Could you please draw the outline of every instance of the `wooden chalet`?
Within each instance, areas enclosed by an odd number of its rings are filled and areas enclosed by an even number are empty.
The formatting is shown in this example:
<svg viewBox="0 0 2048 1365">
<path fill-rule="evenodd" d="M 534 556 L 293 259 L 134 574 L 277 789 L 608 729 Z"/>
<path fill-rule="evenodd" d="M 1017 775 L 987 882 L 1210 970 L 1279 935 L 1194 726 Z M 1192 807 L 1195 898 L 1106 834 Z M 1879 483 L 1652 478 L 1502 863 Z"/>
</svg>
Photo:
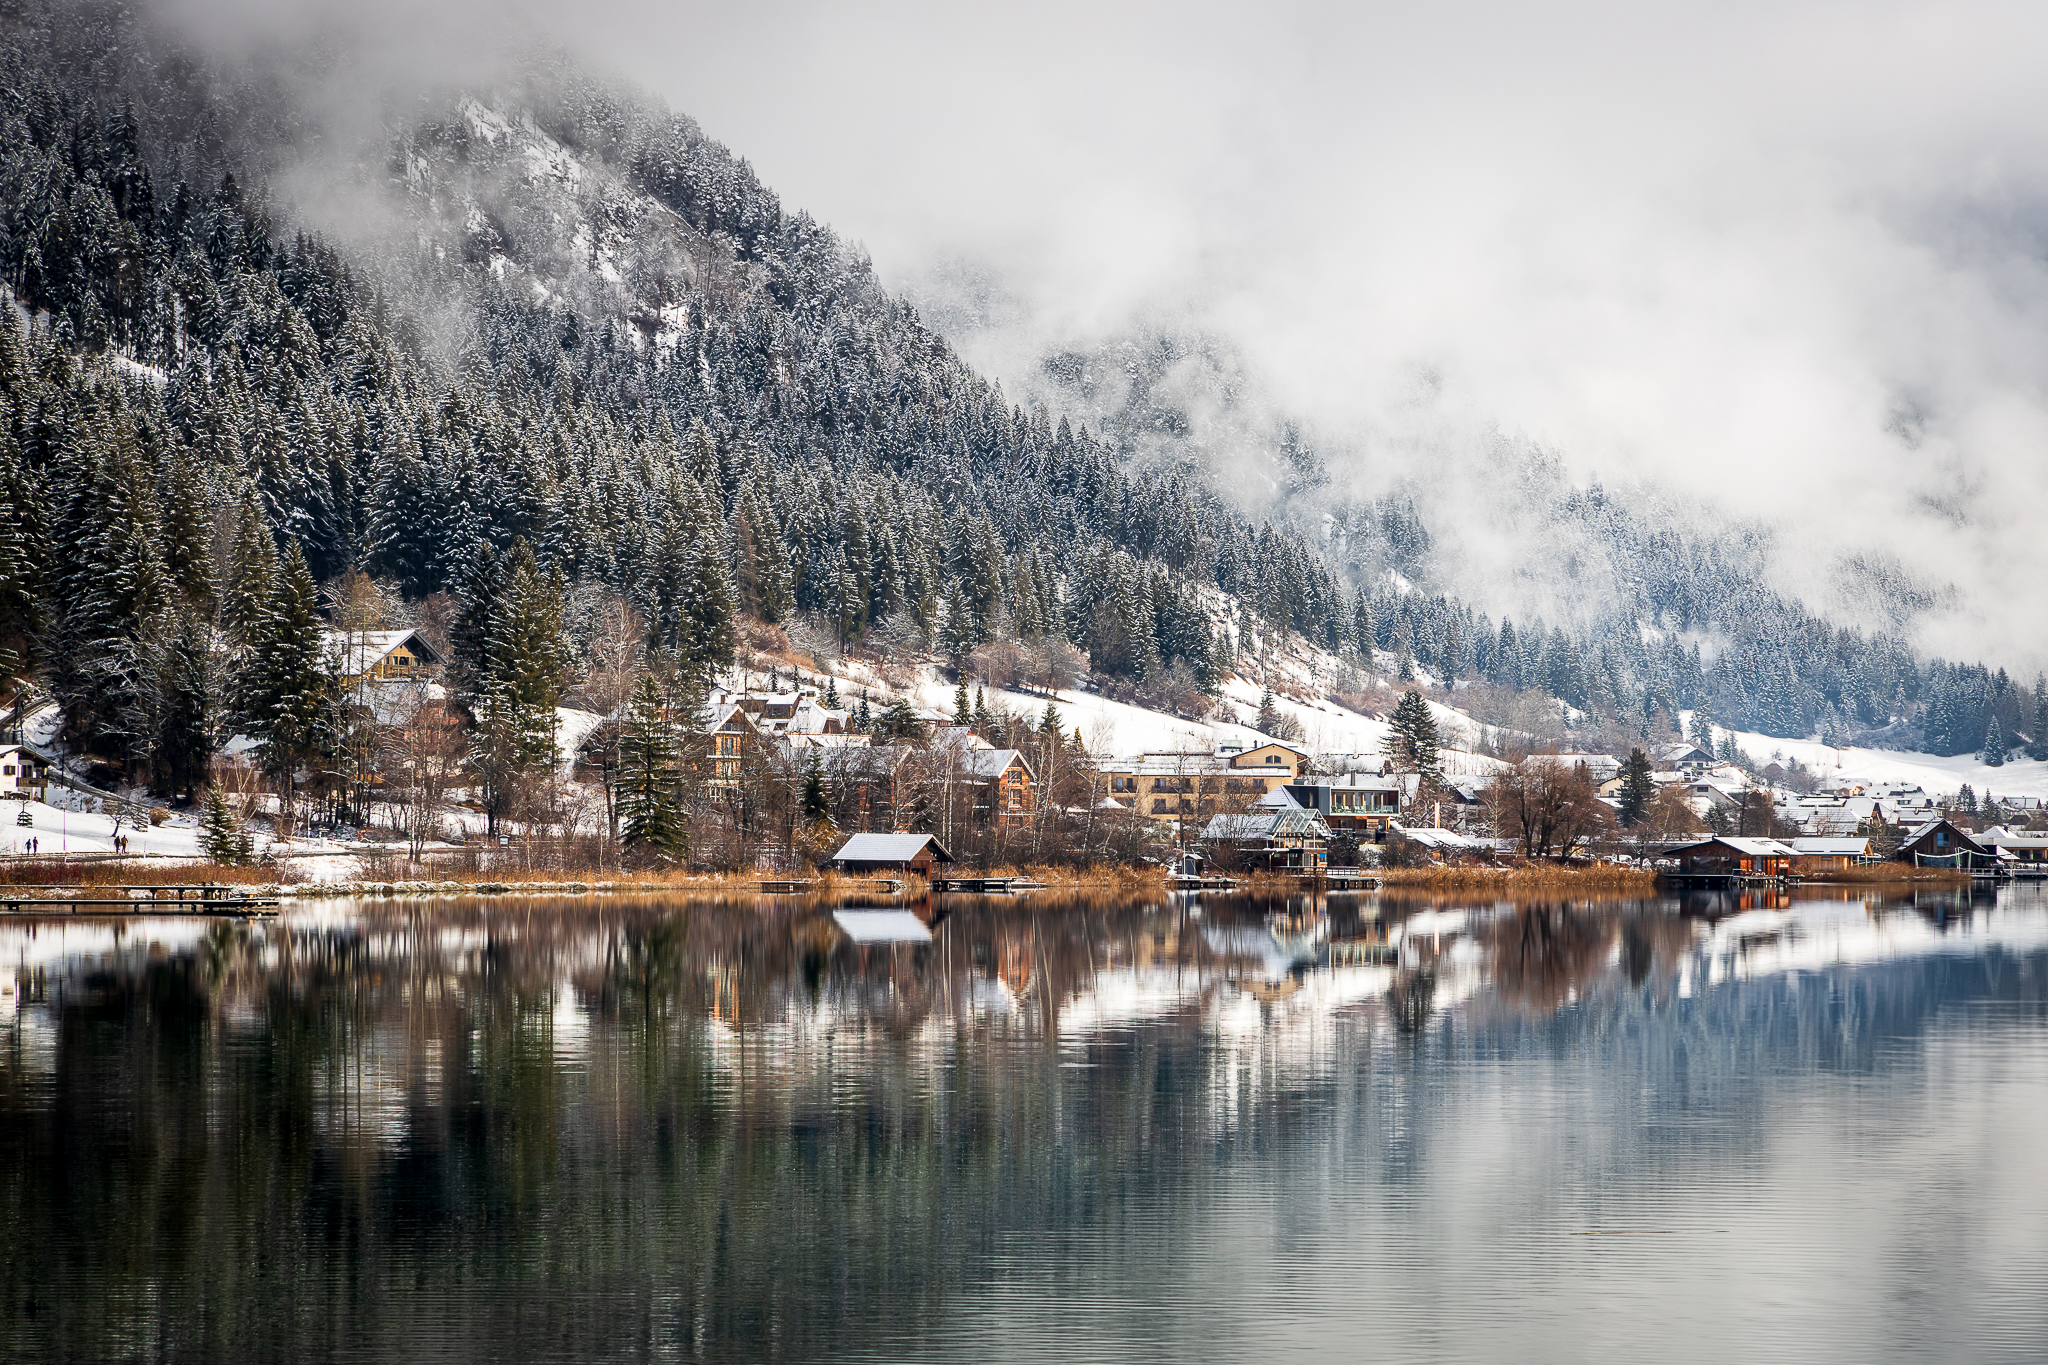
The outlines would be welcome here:
<svg viewBox="0 0 2048 1365">
<path fill-rule="evenodd" d="M 348 631 L 330 630 L 326 632 L 327 647 L 340 659 L 340 674 L 344 682 L 365 681 L 375 683 L 423 681 L 433 676 L 445 663 L 441 655 L 419 632 L 410 630 L 372 631 Z"/>
<path fill-rule="evenodd" d="M 1793 874 L 1796 855 L 1791 847 L 1771 839 L 1719 836 L 1670 850 L 1668 854 L 1679 862 L 1679 877 L 1697 880 L 1741 880 L 1782 878 Z"/>
<path fill-rule="evenodd" d="M 939 864 L 951 864 L 955 859 L 932 835 L 909 833 L 877 834 L 865 833 L 851 836 L 832 857 L 833 867 L 849 873 L 915 873 L 929 878 Z"/>
<path fill-rule="evenodd" d="M 1996 850 L 1987 846 L 1946 818 L 1938 818 L 1923 823 L 1905 835 L 1893 855 L 1896 860 L 1920 867 L 1952 868 L 1973 874 L 1992 875 L 1998 870 L 1999 860 Z"/>
<path fill-rule="evenodd" d="M 1032 814 L 1035 776 L 1023 752 L 1013 749 L 967 750 L 961 757 L 965 776 L 976 786 L 975 811 L 978 818 L 1010 828 L 1028 823 Z"/>
<path fill-rule="evenodd" d="M 1789 841 L 1795 855 L 1793 870 L 1804 877 L 1863 865 L 1871 860 L 1870 840 L 1861 836 L 1796 837 Z"/>
</svg>

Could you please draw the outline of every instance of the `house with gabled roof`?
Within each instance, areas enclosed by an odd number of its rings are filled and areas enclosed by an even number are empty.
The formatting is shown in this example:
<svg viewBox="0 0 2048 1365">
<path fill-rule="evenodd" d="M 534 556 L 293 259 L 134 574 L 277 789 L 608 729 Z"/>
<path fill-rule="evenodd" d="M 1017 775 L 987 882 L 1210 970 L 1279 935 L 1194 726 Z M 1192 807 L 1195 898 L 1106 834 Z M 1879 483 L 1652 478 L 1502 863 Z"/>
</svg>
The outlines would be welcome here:
<svg viewBox="0 0 2048 1365">
<path fill-rule="evenodd" d="M 851 836 L 832 857 L 832 865 L 839 870 L 851 873 L 871 873 L 880 872 L 913 873 L 929 877 L 939 865 L 952 863 L 955 859 L 933 835 L 919 833 L 862 833 Z"/>
<path fill-rule="evenodd" d="M 438 650 L 416 630 L 347 631 L 329 629 L 323 633 L 325 648 L 337 660 L 341 678 L 346 684 L 360 680 L 375 683 L 422 682 L 436 674 L 446 662 Z"/>
<path fill-rule="evenodd" d="M 1960 871 L 1989 875 L 1998 871 L 1999 859 L 1996 850 L 1987 846 L 1946 818 L 1935 818 L 1921 824 L 1903 836 L 1893 858 L 1920 867 L 1953 868 Z"/>
<path fill-rule="evenodd" d="M 1244 814 L 1215 814 L 1201 833 L 1201 841 L 1210 859 L 1224 866 L 1313 873 L 1326 869 L 1330 829 L 1318 812 L 1301 807 L 1284 789 L 1270 792 Z"/>
<path fill-rule="evenodd" d="M 1796 855 L 1792 847 L 1773 839 L 1729 836 L 1716 837 L 1669 850 L 1669 855 L 1679 862 L 1680 876 L 1698 878 L 1780 878 L 1792 873 Z"/>
</svg>

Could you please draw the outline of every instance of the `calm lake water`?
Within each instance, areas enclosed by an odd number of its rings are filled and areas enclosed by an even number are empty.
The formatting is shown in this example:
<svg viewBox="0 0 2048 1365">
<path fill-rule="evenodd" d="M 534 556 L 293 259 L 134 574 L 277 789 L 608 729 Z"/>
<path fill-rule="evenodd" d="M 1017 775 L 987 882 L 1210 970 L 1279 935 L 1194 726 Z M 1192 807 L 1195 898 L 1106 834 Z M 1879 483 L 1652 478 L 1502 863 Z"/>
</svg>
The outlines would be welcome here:
<svg viewBox="0 0 2048 1365">
<path fill-rule="evenodd" d="M 2048 1357 L 2048 898 L 2012 888 L 1998 894 L 1725 903 L 1107 902 L 949 900 L 905 916 L 786 903 L 374 902 L 296 911 L 279 923 L 0 924 L 0 1360 L 593 1360 L 2039 1360 Z"/>
</svg>

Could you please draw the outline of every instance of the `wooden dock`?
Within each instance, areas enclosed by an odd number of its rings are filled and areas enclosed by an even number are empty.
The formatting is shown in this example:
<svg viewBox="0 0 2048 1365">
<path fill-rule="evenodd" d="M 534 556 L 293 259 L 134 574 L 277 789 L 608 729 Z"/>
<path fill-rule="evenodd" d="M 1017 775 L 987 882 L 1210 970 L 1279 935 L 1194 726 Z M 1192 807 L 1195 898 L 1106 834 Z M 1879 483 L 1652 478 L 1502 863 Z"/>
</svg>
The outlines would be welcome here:
<svg viewBox="0 0 2048 1365">
<path fill-rule="evenodd" d="M 215 883 L 112 886 L 34 885 L 0 886 L 0 915 L 86 915 L 95 917 L 189 915 L 204 917 L 255 918 L 274 916 L 282 905 L 279 898 L 252 896 L 239 886 Z M 126 893 L 116 899 L 106 894 L 114 892 Z"/>
<path fill-rule="evenodd" d="M 1170 890 L 1180 892 L 1229 891 L 1238 889 L 1242 884 L 1241 880 L 1222 876 L 1202 876 L 1178 874 L 1167 876 L 1166 885 Z"/>
<path fill-rule="evenodd" d="M 942 893 L 983 894 L 1012 894 L 1045 889 L 1045 883 L 1019 876 L 982 878 L 962 877 L 936 879 L 931 882 L 932 891 Z"/>
</svg>

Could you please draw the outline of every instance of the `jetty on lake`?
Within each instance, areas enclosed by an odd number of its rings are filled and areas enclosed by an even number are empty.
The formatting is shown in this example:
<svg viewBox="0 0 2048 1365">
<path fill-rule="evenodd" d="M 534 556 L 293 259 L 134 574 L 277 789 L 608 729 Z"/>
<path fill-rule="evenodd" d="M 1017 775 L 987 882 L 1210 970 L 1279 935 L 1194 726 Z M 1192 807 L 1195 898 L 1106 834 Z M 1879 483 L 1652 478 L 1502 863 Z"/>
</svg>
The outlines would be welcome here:
<svg viewBox="0 0 2048 1365">
<path fill-rule="evenodd" d="M 254 895 L 244 886 L 216 883 L 187 884 L 107 885 L 92 886 L 19 884 L 0 887 L 0 915 L 75 915 L 128 917 L 178 915 L 236 918 L 264 918 L 276 915 L 282 902 L 277 897 Z"/>
</svg>

